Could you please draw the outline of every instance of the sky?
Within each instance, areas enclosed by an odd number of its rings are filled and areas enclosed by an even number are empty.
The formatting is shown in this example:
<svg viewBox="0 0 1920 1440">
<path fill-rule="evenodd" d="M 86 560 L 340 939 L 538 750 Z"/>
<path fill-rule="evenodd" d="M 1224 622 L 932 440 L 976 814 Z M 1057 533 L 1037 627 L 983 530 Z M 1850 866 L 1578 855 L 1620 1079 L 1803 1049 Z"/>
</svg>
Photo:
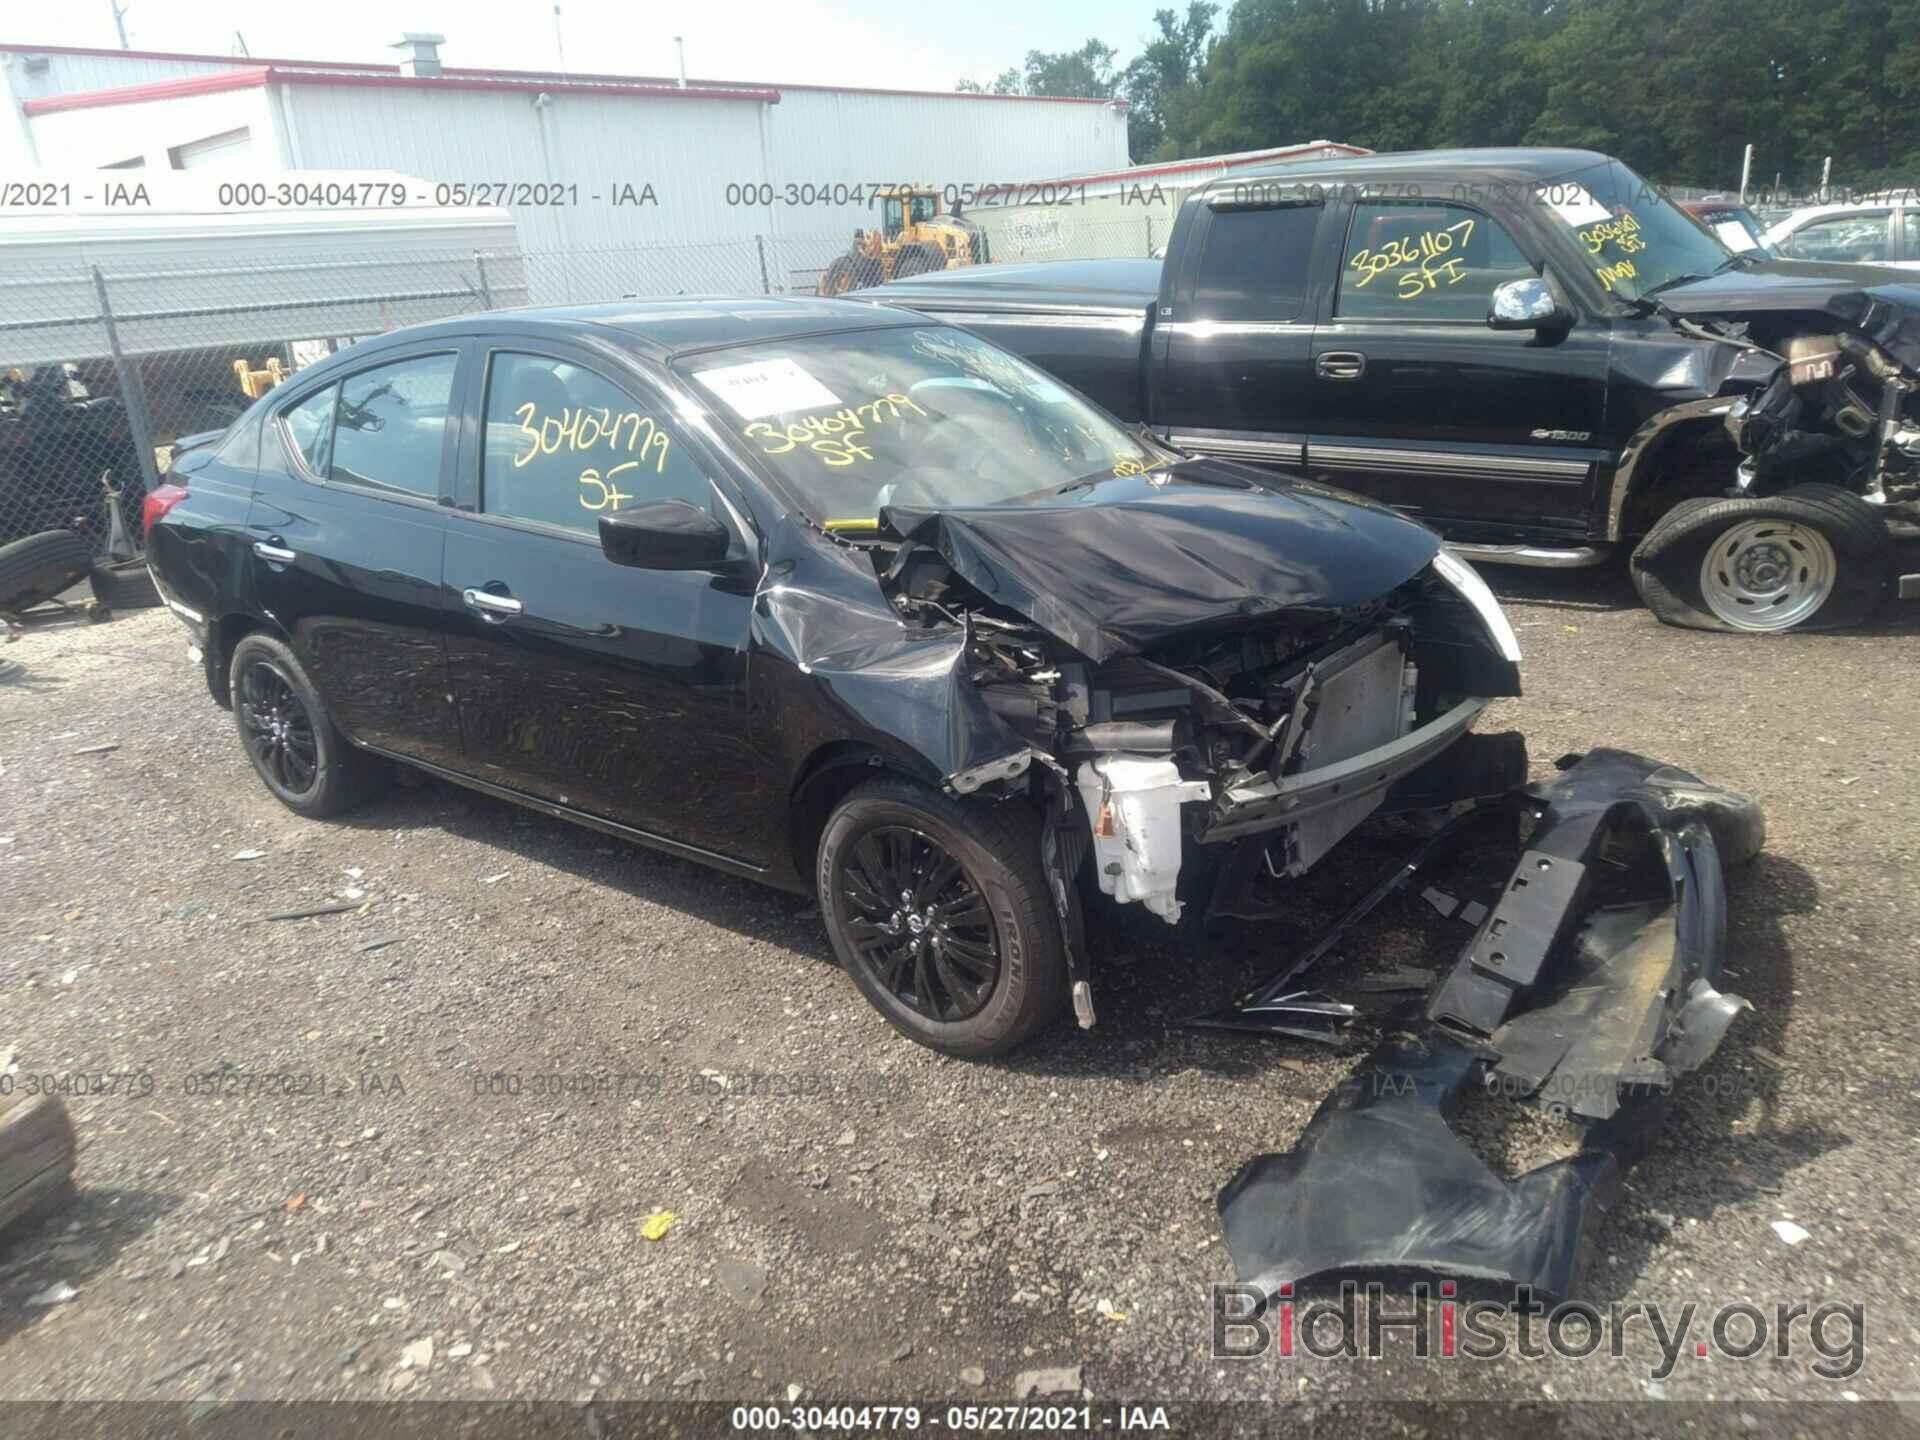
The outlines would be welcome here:
<svg viewBox="0 0 1920 1440">
<path fill-rule="evenodd" d="M 702 0 L 677 6 L 638 0 L 561 0 L 560 34 L 567 67 L 583 71 L 671 75 L 675 69 L 674 34 L 684 37 L 691 77 L 947 90 L 962 76 L 985 83 L 1032 51 L 1076 49 L 1092 35 L 1117 48 L 1121 65 L 1137 53 L 1163 0 L 969 0 L 963 6 L 903 5 L 896 0 Z M 236 26 L 251 54 L 263 57 L 395 61 L 387 46 L 406 31 L 443 33 L 442 59 L 453 65 L 532 69 L 561 69 L 552 0 L 332 0 L 249 6 L 214 0 L 133 0 L 123 5 L 128 44 L 137 49 L 237 54 Z M 58 6 L 20 6 L 0 30 L 0 42 L 109 47 L 117 45 L 112 0 L 65 0 Z"/>
</svg>

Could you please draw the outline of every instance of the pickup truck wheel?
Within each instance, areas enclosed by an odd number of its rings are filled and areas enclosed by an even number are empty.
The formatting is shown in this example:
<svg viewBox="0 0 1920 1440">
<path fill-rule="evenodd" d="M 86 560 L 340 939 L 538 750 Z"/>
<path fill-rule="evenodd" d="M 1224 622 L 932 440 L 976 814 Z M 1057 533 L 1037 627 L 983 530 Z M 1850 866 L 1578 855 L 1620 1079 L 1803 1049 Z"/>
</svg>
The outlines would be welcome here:
<svg viewBox="0 0 1920 1440">
<path fill-rule="evenodd" d="M 1067 991 L 1064 947 L 1041 868 L 1038 818 L 1018 802 L 960 801 L 904 780 L 879 778 L 850 793 L 831 814 L 820 841 L 816 869 L 820 903 L 837 956 L 867 999 L 901 1033 L 944 1054 L 971 1059 L 1005 1053 L 1049 1022 L 1061 1010 Z"/>
<path fill-rule="evenodd" d="M 381 762 L 352 746 L 329 720 L 324 704 L 289 648 L 273 636 L 257 633 L 244 636 L 234 648 L 229 674 L 235 721 L 248 758 L 271 793 L 297 814 L 317 818 L 342 814 L 363 802 L 373 791 L 383 770 Z"/>
<path fill-rule="evenodd" d="M 1675 505 L 1654 526 L 1633 553 L 1630 570 L 1637 591 L 1659 620 L 1677 626 L 1754 633 L 1844 628 L 1864 621 L 1882 597 L 1891 557 L 1891 544 L 1881 513 L 1849 492 L 1829 485 L 1803 485 L 1766 498 L 1694 498 Z"/>
</svg>

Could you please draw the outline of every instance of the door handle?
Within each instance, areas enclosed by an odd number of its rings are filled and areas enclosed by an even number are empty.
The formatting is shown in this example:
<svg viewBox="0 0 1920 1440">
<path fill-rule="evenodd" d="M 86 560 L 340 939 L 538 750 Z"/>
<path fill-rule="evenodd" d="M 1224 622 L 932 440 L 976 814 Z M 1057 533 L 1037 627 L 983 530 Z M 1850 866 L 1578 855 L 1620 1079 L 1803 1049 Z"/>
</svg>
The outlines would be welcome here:
<svg viewBox="0 0 1920 1440">
<path fill-rule="evenodd" d="M 1315 360 L 1315 370 L 1318 377 L 1333 380 L 1352 380 L 1360 378 L 1364 374 L 1367 358 L 1360 352 L 1336 352 L 1323 352 Z"/>
<path fill-rule="evenodd" d="M 253 552 L 257 557 L 275 564 L 290 564 L 297 559 L 296 551 L 263 541 L 255 541 L 252 546 Z"/>
<path fill-rule="evenodd" d="M 524 606 L 520 600 L 483 589 L 468 588 L 463 591 L 463 600 L 468 607 L 481 613 L 483 618 L 495 623 L 522 614 Z"/>
</svg>

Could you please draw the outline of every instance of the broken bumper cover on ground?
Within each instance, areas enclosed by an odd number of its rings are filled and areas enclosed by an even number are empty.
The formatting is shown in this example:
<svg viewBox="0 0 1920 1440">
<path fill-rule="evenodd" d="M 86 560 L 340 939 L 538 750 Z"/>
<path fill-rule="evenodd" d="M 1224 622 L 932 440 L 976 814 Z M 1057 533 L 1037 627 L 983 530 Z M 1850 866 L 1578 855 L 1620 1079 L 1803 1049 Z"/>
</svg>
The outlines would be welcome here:
<svg viewBox="0 0 1920 1440">
<path fill-rule="evenodd" d="M 1240 1278 L 1272 1297 L 1285 1285 L 1341 1274 L 1431 1273 L 1569 1295 L 1578 1283 L 1588 1246 L 1642 1135 L 1657 1120 L 1672 1080 L 1706 1060 L 1745 1001 L 1717 991 L 1727 935 L 1722 865 L 1744 862 L 1760 849 L 1765 827 L 1755 802 L 1643 757 L 1603 749 L 1520 796 L 1532 832 L 1498 902 L 1430 1001 L 1423 1024 L 1393 1033 L 1321 1105 L 1292 1152 L 1250 1160 L 1218 1196 L 1223 1226 Z M 1580 1152 L 1509 1180 L 1489 1168 L 1448 1124 L 1453 1104 L 1477 1087 L 1491 1087 L 1588 1121 Z"/>
</svg>

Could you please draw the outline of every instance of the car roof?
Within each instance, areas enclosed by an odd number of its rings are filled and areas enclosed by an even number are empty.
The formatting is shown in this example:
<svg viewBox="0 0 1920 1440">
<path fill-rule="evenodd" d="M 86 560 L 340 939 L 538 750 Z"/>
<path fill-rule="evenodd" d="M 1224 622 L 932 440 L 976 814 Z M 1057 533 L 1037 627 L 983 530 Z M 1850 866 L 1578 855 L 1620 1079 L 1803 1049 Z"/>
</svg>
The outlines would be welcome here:
<svg viewBox="0 0 1920 1440">
<path fill-rule="evenodd" d="M 597 304 L 535 307 L 477 313 L 396 330 L 341 352 L 365 354 L 397 344 L 451 337 L 487 335 L 566 338 L 569 334 L 610 340 L 645 358 L 664 363 L 689 353 L 762 341 L 938 322 L 892 305 L 814 297 L 724 296 L 686 296 L 657 300 L 624 300 Z"/>
<path fill-rule="evenodd" d="M 1610 157 L 1594 151 L 1576 149 L 1516 148 L 1473 148 L 1381 153 L 1366 156 L 1297 161 L 1233 171 L 1215 185 L 1264 176 L 1311 180 L 1332 177 L 1365 177 L 1379 179 L 1397 176 L 1418 176 L 1467 171 L 1488 179 L 1519 181 L 1548 179 L 1608 161 Z"/>
</svg>

